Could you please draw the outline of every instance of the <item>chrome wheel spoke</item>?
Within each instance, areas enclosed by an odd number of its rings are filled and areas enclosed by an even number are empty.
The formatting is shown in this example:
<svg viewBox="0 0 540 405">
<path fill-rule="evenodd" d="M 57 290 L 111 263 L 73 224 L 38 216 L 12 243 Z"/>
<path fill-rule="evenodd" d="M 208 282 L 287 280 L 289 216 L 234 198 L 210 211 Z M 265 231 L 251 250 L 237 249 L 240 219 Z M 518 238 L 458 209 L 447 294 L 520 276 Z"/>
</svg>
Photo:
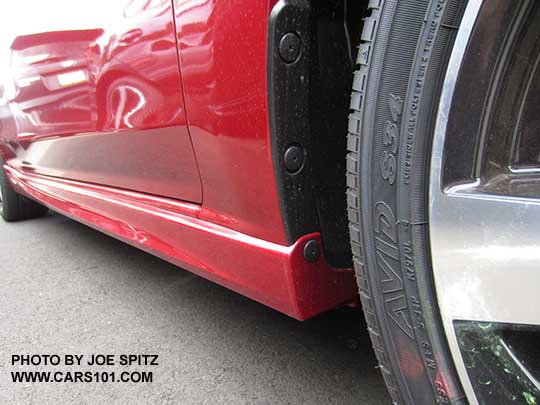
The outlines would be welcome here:
<svg viewBox="0 0 540 405">
<path fill-rule="evenodd" d="M 537 284 L 540 270 L 540 249 L 538 245 L 538 233 L 540 229 L 540 201 L 515 197 L 505 197 L 480 193 L 472 186 L 436 193 L 433 197 L 433 205 L 431 213 L 431 234 L 432 244 L 437 247 L 437 254 L 433 256 L 434 267 L 437 272 L 439 299 L 446 310 L 446 316 L 457 319 L 533 324 L 540 324 L 540 297 Z"/>
</svg>

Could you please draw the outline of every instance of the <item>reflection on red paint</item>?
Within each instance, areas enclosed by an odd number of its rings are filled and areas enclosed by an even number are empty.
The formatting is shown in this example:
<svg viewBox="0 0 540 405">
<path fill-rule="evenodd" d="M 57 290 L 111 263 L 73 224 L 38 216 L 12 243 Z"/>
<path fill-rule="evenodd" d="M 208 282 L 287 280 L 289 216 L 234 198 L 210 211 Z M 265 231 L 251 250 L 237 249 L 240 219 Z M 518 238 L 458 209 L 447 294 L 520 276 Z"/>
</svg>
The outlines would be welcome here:
<svg viewBox="0 0 540 405">
<path fill-rule="evenodd" d="M 94 0 L 90 2 L 55 0 L 53 11 L 49 2 L 31 0 L 10 4 L 10 14 L 19 24 L 0 37 L 0 152 L 6 164 L 6 170 L 16 189 L 69 216 L 301 320 L 355 299 L 357 292 L 353 271 L 330 269 L 322 255 L 314 264 L 303 259 L 304 244 L 311 238 L 321 243 L 319 234 L 306 235 L 288 247 L 286 242 L 274 175 L 268 120 L 266 62 L 269 11 L 276 0 L 257 2 L 250 0 Z"/>
<path fill-rule="evenodd" d="M 203 199 L 198 169 L 187 127 L 175 34 L 171 0 L 134 0 L 115 2 L 102 9 L 108 18 L 84 19 L 79 2 L 62 0 L 65 21 L 29 21 L 21 15 L 20 26 L 9 33 L 8 59 L 0 61 L 2 89 L 0 96 L 0 121 L 7 131 L 2 131 L 1 148 L 7 150 L 9 144 L 12 151 L 10 165 L 37 173 L 109 185 L 177 198 L 198 203 Z M 78 29 L 62 29 L 70 20 L 82 22 Z M 37 0 L 32 0 L 29 5 L 37 6 Z"/>
<path fill-rule="evenodd" d="M 269 8 L 256 1 L 174 0 L 176 22 L 185 96 L 192 138 L 199 165 L 204 192 L 204 205 L 206 209 L 200 214 L 213 213 L 213 217 L 206 218 L 247 234 L 278 243 L 286 243 L 282 222 L 271 154 L 267 99 L 267 41 Z"/>
<path fill-rule="evenodd" d="M 196 218 L 199 207 L 162 198 L 145 196 L 134 192 L 119 191 L 111 188 L 26 174 L 6 166 L 6 172 L 18 191 L 22 191 L 56 210 L 142 249 L 298 319 L 306 319 L 324 311 L 346 303 L 357 296 L 353 270 L 336 271 L 328 267 L 322 255 L 315 263 L 307 263 L 303 257 L 304 244 L 309 240 L 314 239 L 321 243 L 319 234 L 306 235 L 292 246 L 283 246 L 245 235 L 225 227 Z"/>
</svg>

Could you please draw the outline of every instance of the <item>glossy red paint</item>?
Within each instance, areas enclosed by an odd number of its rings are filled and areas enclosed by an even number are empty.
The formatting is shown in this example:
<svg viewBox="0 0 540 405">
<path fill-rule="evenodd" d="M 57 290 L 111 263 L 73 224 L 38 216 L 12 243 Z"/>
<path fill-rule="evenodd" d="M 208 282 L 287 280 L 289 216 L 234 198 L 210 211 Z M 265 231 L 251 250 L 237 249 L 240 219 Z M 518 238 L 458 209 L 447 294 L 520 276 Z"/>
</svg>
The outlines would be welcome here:
<svg viewBox="0 0 540 405">
<path fill-rule="evenodd" d="M 30 0 L 19 5 L 12 1 L 0 13 L 11 18 L 2 22 L 0 45 L 3 53 L 1 77 L 0 104 L 3 142 L 13 150 L 9 165 L 42 174 L 136 190 L 200 203 L 202 199 L 201 182 L 186 122 L 171 0 L 99 0 L 88 2 L 69 0 L 42 1 Z M 34 14 L 48 16 L 35 18 Z M 57 16 L 55 9 L 62 11 Z"/>
<path fill-rule="evenodd" d="M 320 241 L 318 234 L 307 235 L 292 246 L 283 246 L 252 237 L 198 218 L 199 206 L 175 201 L 170 199 L 147 196 L 140 193 L 116 190 L 112 188 L 24 173 L 5 165 L 5 170 L 16 189 L 44 203 L 53 209 L 211 280 L 293 317 L 302 320 L 349 301 L 356 293 L 353 272 L 349 270 L 339 271 L 328 268 L 322 255 L 315 263 L 307 263 L 303 257 L 303 247 L 309 239 Z"/>
<path fill-rule="evenodd" d="M 231 1 L 211 0 L 174 0 L 175 12 L 185 96 L 191 134 L 199 165 L 204 192 L 202 217 L 247 234 L 277 243 L 285 244 L 285 235 L 281 217 L 270 147 L 267 95 L 267 38 L 269 11 L 274 2 L 246 0 Z"/>
<path fill-rule="evenodd" d="M 309 239 L 321 240 L 318 234 L 306 235 L 288 247 L 286 243 L 271 157 L 267 97 L 267 35 L 269 14 L 277 0 L 95 0 L 91 3 L 80 0 L 31 1 L 10 4 L 9 14 L 15 25 L 0 21 L 0 56 L 0 153 L 5 163 L 4 168 L 15 189 L 64 214 L 296 318 L 302 320 L 355 299 L 357 291 L 352 270 L 338 271 L 327 266 L 323 255 L 313 264 L 303 260 L 303 247 Z"/>
</svg>

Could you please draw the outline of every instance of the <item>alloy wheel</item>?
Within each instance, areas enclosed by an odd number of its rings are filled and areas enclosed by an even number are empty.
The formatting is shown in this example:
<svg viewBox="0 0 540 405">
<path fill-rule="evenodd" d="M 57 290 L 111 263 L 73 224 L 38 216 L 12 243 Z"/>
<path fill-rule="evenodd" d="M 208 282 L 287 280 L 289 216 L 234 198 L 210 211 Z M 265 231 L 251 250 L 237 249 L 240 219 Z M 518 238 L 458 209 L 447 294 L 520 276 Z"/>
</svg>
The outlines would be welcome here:
<svg viewBox="0 0 540 405">
<path fill-rule="evenodd" d="M 513 2 L 507 10 L 495 1 L 470 0 L 464 15 L 451 57 L 442 92 L 435 132 L 431 165 L 430 198 L 430 235 L 433 269 L 438 301 L 445 330 L 460 379 L 471 403 L 518 403 L 537 404 L 540 399 L 539 369 L 540 355 L 537 344 L 540 322 L 538 285 L 540 280 L 540 247 L 538 232 L 540 228 L 540 122 L 537 118 L 540 104 L 540 5 L 534 1 Z"/>
</svg>

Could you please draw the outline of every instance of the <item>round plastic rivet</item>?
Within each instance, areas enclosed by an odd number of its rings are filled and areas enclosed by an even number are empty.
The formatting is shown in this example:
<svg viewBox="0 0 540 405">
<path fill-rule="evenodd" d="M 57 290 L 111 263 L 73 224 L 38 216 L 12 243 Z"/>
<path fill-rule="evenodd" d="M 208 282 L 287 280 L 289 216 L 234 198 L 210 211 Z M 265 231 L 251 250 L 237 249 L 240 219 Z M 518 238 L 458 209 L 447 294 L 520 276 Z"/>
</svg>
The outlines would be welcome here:
<svg viewBox="0 0 540 405">
<path fill-rule="evenodd" d="M 305 154 L 304 150 L 301 146 L 297 145 L 292 145 L 287 148 L 284 155 L 284 163 L 286 170 L 290 173 L 295 173 L 299 171 L 302 167 L 304 163 L 305 158 Z"/>
<path fill-rule="evenodd" d="M 279 48 L 279 54 L 283 61 L 290 64 L 296 62 L 299 57 L 300 57 L 302 48 L 302 42 L 300 38 L 295 32 L 289 32 L 284 34 L 280 41 Z"/>
<path fill-rule="evenodd" d="M 316 262 L 320 256 L 320 250 L 319 245 L 316 240 L 310 240 L 305 244 L 304 249 L 304 256 L 305 260 L 311 263 Z"/>
</svg>

